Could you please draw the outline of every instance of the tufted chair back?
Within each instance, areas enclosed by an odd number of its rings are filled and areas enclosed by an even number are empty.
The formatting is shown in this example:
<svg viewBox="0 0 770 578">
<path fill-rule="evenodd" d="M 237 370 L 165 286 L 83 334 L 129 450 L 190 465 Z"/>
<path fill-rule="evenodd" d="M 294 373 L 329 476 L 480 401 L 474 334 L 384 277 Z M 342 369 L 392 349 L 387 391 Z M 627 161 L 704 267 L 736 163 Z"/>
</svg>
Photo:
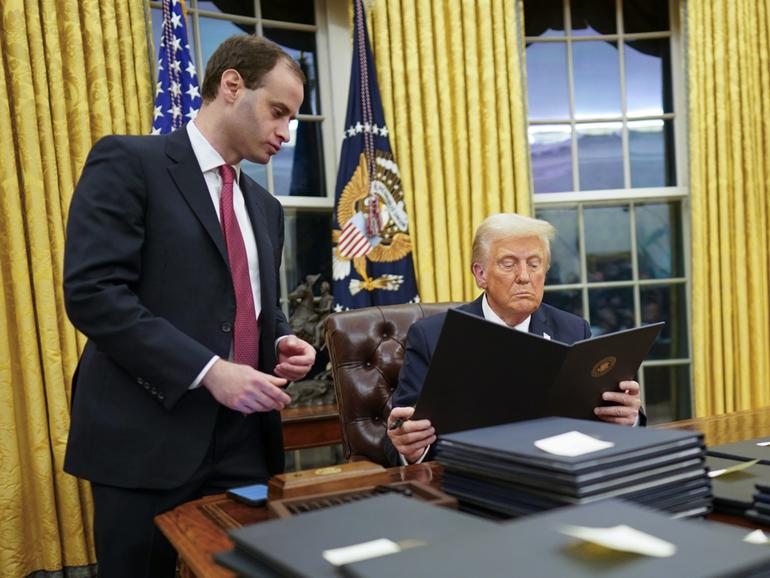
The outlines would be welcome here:
<svg viewBox="0 0 770 578">
<path fill-rule="evenodd" d="M 343 312 L 330 315 L 325 322 L 326 342 L 329 352 L 339 411 L 345 455 L 349 461 L 367 460 L 387 466 L 388 462 L 383 447 L 387 421 L 391 408 L 391 397 L 397 386 L 399 372 L 403 363 L 407 332 L 413 323 L 420 319 L 443 312 L 461 303 L 439 303 L 435 304 L 409 304 L 371 307 Z"/>
</svg>

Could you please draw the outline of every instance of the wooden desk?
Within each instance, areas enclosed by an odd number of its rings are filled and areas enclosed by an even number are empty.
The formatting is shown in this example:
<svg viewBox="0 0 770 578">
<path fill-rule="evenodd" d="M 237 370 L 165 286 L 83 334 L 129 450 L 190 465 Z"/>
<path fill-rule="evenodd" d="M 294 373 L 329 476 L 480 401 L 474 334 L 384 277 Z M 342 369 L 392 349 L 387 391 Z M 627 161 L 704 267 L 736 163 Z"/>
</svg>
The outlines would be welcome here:
<svg viewBox="0 0 770 578">
<path fill-rule="evenodd" d="M 226 529 L 267 520 L 267 509 L 250 507 L 228 499 L 223 495 L 216 495 L 187 503 L 156 518 L 156 523 L 178 551 L 182 562 L 182 576 L 204 578 L 232 578 L 234 574 L 215 564 L 211 558 L 212 553 L 232 548 L 234 544 L 226 537 Z M 770 434 L 770 407 L 761 409 L 739 412 L 706 418 L 688 420 L 655 426 L 661 428 L 679 428 L 704 431 L 707 445 L 714 445 L 744 440 Z M 441 467 L 432 462 L 427 464 L 388 469 L 383 475 L 382 483 L 406 480 L 422 481 L 440 487 Z M 758 527 L 746 520 L 730 516 L 712 515 L 717 520 L 749 527 Z M 355 482 L 351 482 L 351 489 L 356 487 Z"/>
<path fill-rule="evenodd" d="M 655 428 L 668 429 L 675 428 L 679 429 L 698 430 L 703 432 L 705 437 L 705 443 L 709 446 L 725 444 L 770 435 L 770 407 L 753 410 L 749 410 L 709 417 L 678 421 L 654 426 Z"/>
<path fill-rule="evenodd" d="M 185 578 L 191 577 L 206 578 L 233 578 L 234 574 L 214 563 L 211 557 L 215 552 L 231 549 L 233 545 L 226 535 L 227 529 L 268 520 L 268 510 L 264 507 L 251 507 L 218 494 L 187 503 L 156 518 L 156 523 L 179 553 L 181 562 L 181 576 Z M 398 468 L 390 468 L 383 473 L 382 478 L 373 483 L 390 483 L 400 481 L 418 481 L 440 487 L 441 467 L 434 462 Z M 372 485 L 372 479 L 368 478 L 365 485 Z M 354 480 L 350 485 L 351 489 L 357 487 Z M 307 493 L 315 493 L 310 488 Z"/>
<path fill-rule="evenodd" d="M 337 444 L 342 442 L 341 428 L 336 404 L 286 409 L 281 413 L 285 451 L 288 451 Z"/>
</svg>

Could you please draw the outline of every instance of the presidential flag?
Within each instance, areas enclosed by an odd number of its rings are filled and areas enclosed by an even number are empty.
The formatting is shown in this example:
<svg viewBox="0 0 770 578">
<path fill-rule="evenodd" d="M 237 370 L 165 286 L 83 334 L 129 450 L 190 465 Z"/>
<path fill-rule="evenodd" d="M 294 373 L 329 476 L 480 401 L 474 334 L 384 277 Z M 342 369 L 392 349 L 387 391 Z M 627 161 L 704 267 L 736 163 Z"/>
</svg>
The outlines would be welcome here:
<svg viewBox="0 0 770 578">
<path fill-rule="evenodd" d="M 368 36 L 362 0 L 354 0 L 354 46 L 346 125 L 336 186 L 333 238 L 333 290 L 336 311 L 375 305 L 384 305 L 419 301 L 412 258 L 412 245 L 399 170 L 391 151 Z"/>
<path fill-rule="evenodd" d="M 201 99 L 196 71 L 187 37 L 184 0 L 162 0 L 162 29 L 159 44 L 158 75 L 153 119 L 152 134 L 163 134 L 171 132 L 183 126 L 195 117 L 201 105 Z"/>
</svg>

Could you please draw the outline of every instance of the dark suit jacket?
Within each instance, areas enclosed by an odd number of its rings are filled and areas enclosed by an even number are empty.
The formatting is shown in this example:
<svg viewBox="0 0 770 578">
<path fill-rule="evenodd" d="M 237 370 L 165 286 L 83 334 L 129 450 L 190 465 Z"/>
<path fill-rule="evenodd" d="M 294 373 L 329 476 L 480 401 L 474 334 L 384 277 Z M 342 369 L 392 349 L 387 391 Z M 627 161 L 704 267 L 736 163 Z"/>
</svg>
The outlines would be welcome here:
<svg viewBox="0 0 770 578">
<path fill-rule="evenodd" d="M 392 407 L 413 406 L 418 400 L 446 315 L 443 313 L 417 321 L 411 328 L 407 336 L 404 363 L 399 375 L 399 383 L 392 400 Z M 548 334 L 552 339 L 568 344 L 591 337 L 590 327 L 584 319 L 541 302 L 540 307 L 532 313 L 529 332 L 538 335 Z M 470 303 L 458 307 L 459 310 L 483 317 L 482 296 Z M 393 465 L 399 465 L 398 454 L 387 435 L 384 442 L 386 455 Z M 425 460 L 432 459 L 435 448 L 431 448 Z"/>
<path fill-rule="evenodd" d="M 72 420 L 64 469 L 72 474 L 99 483 L 124 487 L 170 488 L 184 483 L 201 463 L 209 445 L 219 405 L 205 388 L 187 389 L 214 353 L 227 360 L 231 346 L 235 309 L 235 298 L 220 224 L 185 128 L 167 136 L 110 136 L 99 141 L 91 151 L 72 200 L 67 230 L 64 270 L 65 304 L 72 323 L 89 338 L 73 380 Z M 240 183 L 257 242 L 261 291 L 260 340 L 260 371 L 271 372 L 276 364 L 274 339 L 290 331 L 278 304 L 278 277 L 283 241 L 283 212 L 279 202 L 242 172 Z M 244 418 L 259 421 L 260 440 L 271 474 L 283 470 L 283 456 L 280 417 L 276 411 Z"/>
</svg>

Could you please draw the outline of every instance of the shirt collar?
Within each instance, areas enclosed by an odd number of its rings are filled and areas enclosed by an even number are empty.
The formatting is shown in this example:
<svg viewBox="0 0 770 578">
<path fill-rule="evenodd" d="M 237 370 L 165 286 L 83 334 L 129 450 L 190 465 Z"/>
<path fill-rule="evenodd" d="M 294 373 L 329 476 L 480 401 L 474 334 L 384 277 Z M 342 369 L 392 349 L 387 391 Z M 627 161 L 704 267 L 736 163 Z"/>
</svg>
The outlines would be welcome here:
<svg viewBox="0 0 770 578">
<path fill-rule="evenodd" d="M 200 131 L 193 120 L 186 125 L 188 135 L 195 155 L 202 172 L 205 173 L 209 171 L 216 170 L 220 166 L 226 164 L 222 157 L 209 142 Z M 240 176 L 240 163 L 232 166 L 236 173 L 236 183 Z"/>
<path fill-rule="evenodd" d="M 484 293 L 482 300 L 482 308 L 485 319 L 502 325 L 507 325 L 504 320 L 495 313 L 488 302 L 486 293 Z M 531 319 L 531 315 L 513 328 L 523 332 L 529 332 L 529 330 Z"/>
</svg>

